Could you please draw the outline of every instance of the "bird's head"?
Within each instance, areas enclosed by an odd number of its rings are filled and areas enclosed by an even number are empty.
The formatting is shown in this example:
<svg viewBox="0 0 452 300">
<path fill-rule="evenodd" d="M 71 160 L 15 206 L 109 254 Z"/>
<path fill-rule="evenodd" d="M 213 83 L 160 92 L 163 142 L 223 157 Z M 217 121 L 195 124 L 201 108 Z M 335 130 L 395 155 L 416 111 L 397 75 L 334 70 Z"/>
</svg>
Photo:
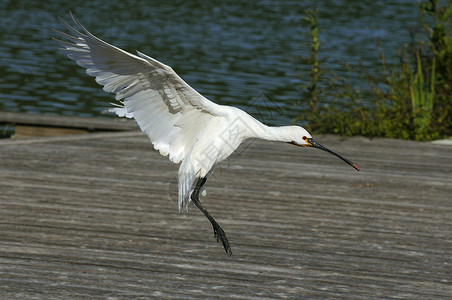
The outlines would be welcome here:
<svg viewBox="0 0 452 300">
<path fill-rule="evenodd" d="M 323 146 L 313 139 L 307 130 L 302 127 L 298 126 L 290 126 L 292 131 L 291 137 L 289 143 L 301 147 L 313 147 L 327 152 L 336 156 L 345 162 L 350 165 L 358 171 L 360 170 L 358 166 L 354 163 L 329 149 Z"/>
</svg>

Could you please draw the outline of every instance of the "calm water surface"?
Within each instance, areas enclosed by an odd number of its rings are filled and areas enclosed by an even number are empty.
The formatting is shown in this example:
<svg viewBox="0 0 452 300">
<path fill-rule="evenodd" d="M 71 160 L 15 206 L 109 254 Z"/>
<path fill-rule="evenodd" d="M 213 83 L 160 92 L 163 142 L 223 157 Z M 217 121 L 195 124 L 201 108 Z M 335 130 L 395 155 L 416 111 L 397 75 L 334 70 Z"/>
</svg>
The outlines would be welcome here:
<svg viewBox="0 0 452 300">
<path fill-rule="evenodd" d="M 293 104 L 300 98 L 297 74 L 300 68 L 294 56 L 308 56 L 308 28 L 302 21 L 304 9 L 317 9 L 319 13 L 321 52 L 322 57 L 351 64 L 363 61 L 372 72 L 378 64 L 378 54 L 376 48 L 376 39 L 380 37 L 382 48 L 387 56 L 396 55 L 399 45 L 410 40 L 408 32 L 409 27 L 419 27 L 417 1 L 409 0 L 400 0 L 391 6 L 384 1 L 351 1 L 341 0 L 325 1 L 291 0 L 273 1 L 106 1 L 101 0 L 83 1 L 0 1 L 0 111 L 7 111 L 84 116 L 100 116 L 114 98 L 105 92 L 83 70 L 57 50 L 57 46 L 51 39 L 54 34 L 50 28 L 63 30 L 57 15 L 70 22 L 69 9 L 93 33 L 108 42 L 131 52 L 139 50 L 169 65 L 191 85 L 209 99 L 221 104 L 233 105 L 246 109 L 258 118 L 273 125 L 288 124 L 297 114 Z M 269 105 L 281 108 L 277 114 L 268 112 Z M 271 102 L 261 94 L 263 90 L 273 97 Z"/>
</svg>

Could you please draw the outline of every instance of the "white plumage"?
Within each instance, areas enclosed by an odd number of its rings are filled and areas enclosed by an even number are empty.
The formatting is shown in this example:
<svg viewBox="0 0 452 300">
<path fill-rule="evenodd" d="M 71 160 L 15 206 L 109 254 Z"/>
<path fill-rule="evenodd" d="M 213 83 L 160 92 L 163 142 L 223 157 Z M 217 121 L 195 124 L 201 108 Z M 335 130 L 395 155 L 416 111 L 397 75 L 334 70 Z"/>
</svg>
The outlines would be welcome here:
<svg viewBox="0 0 452 300">
<path fill-rule="evenodd" d="M 109 109 L 122 117 L 134 118 L 142 131 L 148 135 L 155 149 L 175 163 L 179 163 L 188 157 L 193 155 L 193 149 L 199 135 L 209 127 L 216 127 L 218 121 L 214 118 L 228 114 L 220 106 L 208 100 L 192 88 L 175 73 L 172 68 L 150 57 L 138 52 L 138 56 L 126 52 L 99 39 L 90 33 L 73 17 L 74 21 L 83 29 L 84 33 L 79 32 L 65 22 L 66 27 L 73 33 L 75 37 L 59 32 L 68 42 L 57 40 L 69 57 L 86 70 L 87 74 L 96 77 L 96 82 L 103 86 L 104 91 L 116 94 L 116 100 L 123 101 L 124 106 Z M 209 170 L 204 169 L 200 166 L 182 163 L 179 173 L 179 209 L 188 204 L 189 194 L 196 177 L 206 176 Z"/>
<path fill-rule="evenodd" d="M 103 86 L 104 91 L 116 94 L 115 98 L 123 105 L 117 105 L 109 110 L 121 117 L 134 118 L 142 131 L 149 137 L 155 149 L 175 163 L 180 163 L 179 174 L 179 210 L 188 209 L 189 203 L 193 200 L 211 222 L 217 239 L 221 239 L 226 251 L 231 252 L 226 236 L 221 228 L 202 206 L 197 198 L 199 193 L 204 187 L 205 179 L 215 164 L 227 158 L 246 138 L 259 138 L 267 140 L 287 142 L 299 146 L 313 146 L 332 153 L 358 169 L 356 165 L 318 144 L 304 128 L 298 126 L 268 127 L 241 110 L 233 107 L 218 105 L 208 100 L 192 88 L 175 73 L 172 68 L 140 52 L 134 55 L 109 44 L 96 37 L 85 29 L 71 13 L 72 20 L 82 29 L 82 33 L 61 20 L 74 36 L 55 30 L 65 41 L 55 39 L 62 47 L 62 51 L 86 70 L 87 74 L 96 77 L 96 82 Z"/>
</svg>

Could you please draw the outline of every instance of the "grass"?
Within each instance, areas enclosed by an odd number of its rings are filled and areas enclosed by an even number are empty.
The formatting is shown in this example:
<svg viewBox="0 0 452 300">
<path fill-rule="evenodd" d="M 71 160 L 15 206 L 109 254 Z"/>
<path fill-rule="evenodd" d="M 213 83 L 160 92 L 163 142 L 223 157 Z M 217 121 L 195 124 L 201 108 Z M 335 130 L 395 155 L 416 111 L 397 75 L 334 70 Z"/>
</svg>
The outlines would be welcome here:
<svg viewBox="0 0 452 300">
<path fill-rule="evenodd" d="M 351 73 L 355 73 L 352 78 L 366 78 L 367 88 L 355 89 L 356 84 L 346 80 L 323 66 L 325 62 L 318 59 L 320 45 L 318 37 L 319 31 L 316 11 L 307 11 L 304 20 L 309 26 L 311 43 L 309 57 L 299 59 L 309 80 L 301 85 L 302 99 L 297 104 L 300 114 L 293 122 L 304 121 L 303 125 L 309 130 L 318 133 L 335 133 L 343 135 L 358 135 L 374 137 L 384 137 L 417 140 L 430 140 L 452 136 L 452 36 L 451 32 L 452 8 L 449 1 L 440 7 L 438 0 L 432 0 L 420 4 L 420 18 L 425 30 L 426 41 L 412 33 L 413 43 L 400 46 L 398 57 L 389 61 L 378 46 L 381 67 L 377 75 L 369 74 L 361 62 L 360 67 L 340 66 Z"/>
</svg>

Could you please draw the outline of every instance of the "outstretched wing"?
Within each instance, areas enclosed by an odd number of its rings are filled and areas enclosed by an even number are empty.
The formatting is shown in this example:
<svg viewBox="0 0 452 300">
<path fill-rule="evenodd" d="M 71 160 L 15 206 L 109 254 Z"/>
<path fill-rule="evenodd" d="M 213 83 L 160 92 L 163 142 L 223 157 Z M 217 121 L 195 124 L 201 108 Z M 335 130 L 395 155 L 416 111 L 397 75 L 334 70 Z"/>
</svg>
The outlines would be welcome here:
<svg viewBox="0 0 452 300">
<path fill-rule="evenodd" d="M 83 30 L 80 32 L 61 20 L 71 32 L 74 36 L 55 30 L 66 41 L 54 39 L 62 46 L 61 50 L 80 65 L 86 69 L 87 74 L 96 77 L 96 82 L 102 85 L 105 91 L 115 93 L 117 97 L 114 97 L 123 104 L 110 110 L 121 116 L 133 117 L 142 131 L 148 135 L 155 149 L 175 163 L 179 162 L 185 158 L 201 132 L 211 118 L 221 114 L 221 107 L 205 98 L 191 87 L 176 74 L 172 68 L 146 55 L 138 52 L 136 56 L 103 41 L 86 30 L 75 17 L 71 14 L 73 21 Z"/>
</svg>

